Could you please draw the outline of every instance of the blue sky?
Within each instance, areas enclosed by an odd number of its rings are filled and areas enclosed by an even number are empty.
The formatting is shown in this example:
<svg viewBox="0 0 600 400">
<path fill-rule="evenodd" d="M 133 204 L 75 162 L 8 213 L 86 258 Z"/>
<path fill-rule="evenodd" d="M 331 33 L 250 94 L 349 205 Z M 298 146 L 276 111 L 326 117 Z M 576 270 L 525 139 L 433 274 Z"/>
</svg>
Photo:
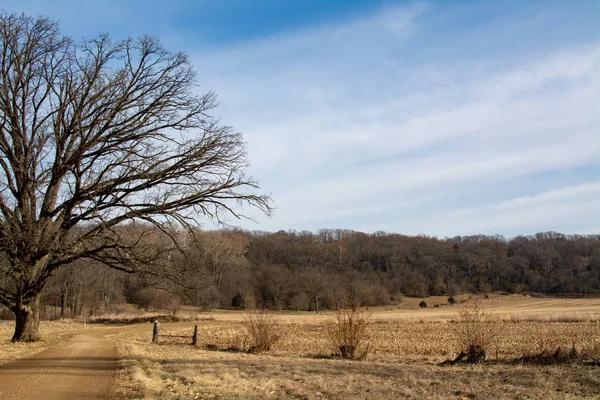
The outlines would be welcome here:
<svg viewBox="0 0 600 400">
<path fill-rule="evenodd" d="M 432 1 L 428 2 L 336 0 L 106 1 L 0 1 L 0 8 L 13 12 L 48 15 L 60 22 L 63 33 L 78 38 L 106 31 L 115 37 L 134 36 L 147 33 L 160 37 L 168 49 L 188 52 L 198 72 L 202 90 L 216 90 L 221 102 L 216 114 L 245 135 L 253 175 L 278 206 L 271 219 L 245 209 L 257 222 L 229 220 L 230 224 L 260 230 L 339 228 L 444 236 L 499 233 L 508 236 L 552 230 L 568 233 L 600 233 L 600 1 Z"/>
</svg>

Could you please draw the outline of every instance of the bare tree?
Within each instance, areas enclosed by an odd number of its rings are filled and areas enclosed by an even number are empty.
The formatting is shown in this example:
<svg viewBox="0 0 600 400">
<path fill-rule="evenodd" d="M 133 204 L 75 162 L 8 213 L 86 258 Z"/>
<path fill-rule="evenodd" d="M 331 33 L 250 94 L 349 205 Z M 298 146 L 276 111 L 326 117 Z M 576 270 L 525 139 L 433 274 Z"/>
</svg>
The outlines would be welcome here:
<svg viewBox="0 0 600 400">
<path fill-rule="evenodd" d="M 212 285 L 216 287 L 221 287 L 224 274 L 230 270 L 238 269 L 243 265 L 248 263 L 245 254 L 248 246 L 246 237 L 242 235 L 223 231 L 206 231 L 202 232 L 192 232 L 189 245 L 189 249 L 184 249 L 189 256 L 194 257 L 193 262 L 200 264 L 200 271 L 198 278 L 204 279 L 208 285 Z"/>
<path fill-rule="evenodd" d="M 245 175 L 247 161 L 242 136 L 230 127 L 222 125 L 208 113 L 217 105 L 215 93 L 196 94 L 196 76 L 185 53 L 169 53 L 152 37 L 115 41 L 105 34 L 78 44 L 60 35 L 57 23 L 46 18 L 32 18 L 24 15 L 0 14 L 0 254 L 0 303 L 9 307 L 17 315 L 13 342 L 38 340 L 39 296 L 48 278 L 60 267 L 79 259 L 92 259 L 127 272 L 143 272 L 142 268 L 162 259 L 159 251 L 152 248 L 157 230 L 163 233 L 162 240 L 173 239 L 169 227 L 197 225 L 203 216 L 219 220 L 226 214 L 240 216 L 234 207 L 240 203 L 256 207 L 268 214 L 271 210 L 270 197 L 257 193 L 257 183 Z"/>
<path fill-rule="evenodd" d="M 322 265 L 315 267 L 309 267 L 301 271 L 300 275 L 301 283 L 310 300 L 310 306 L 314 305 L 314 309 L 316 313 L 319 313 L 321 299 L 325 296 L 327 288 L 333 278 L 329 274 Z"/>
</svg>

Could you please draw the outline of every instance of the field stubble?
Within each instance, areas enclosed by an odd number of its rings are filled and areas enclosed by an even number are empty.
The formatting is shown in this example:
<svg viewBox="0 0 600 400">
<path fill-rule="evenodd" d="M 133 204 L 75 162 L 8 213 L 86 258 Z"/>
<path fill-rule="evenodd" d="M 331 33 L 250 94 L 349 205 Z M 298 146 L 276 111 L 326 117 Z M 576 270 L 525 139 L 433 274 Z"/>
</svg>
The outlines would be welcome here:
<svg viewBox="0 0 600 400">
<path fill-rule="evenodd" d="M 333 315 L 325 313 L 318 315 L 284 313 L 279 315 L 281 338 L 267 354 L 256 355 L 238 351 L 248 342 L 240 322 L 244 313 L 213 313 L 209 321 L 198 322 L 199 342 L 197 347 L 190 346 L 193 323 L 162 324 L 162 334 L 189 335 L 189 339 L 162 337 L 158 345 L 150 345 L 151 325 L 115 335 L 127 365 L 132 389 L 126 397 L 152 399 L 237 398 L 242 399 L 277 398 L 324 399 L 452 398 L 522 398 L 551 399 L 600 398 L 600 371 L 598 367 L 578 363 L 551 365 L 531 365 L 507 362 L 524 355 L 559 346 L 570 349 L 574 344 L 579 349 L 600 349 L 600 323 L 586 318 L 577 318 L 578 322 L 552 322 L 553 318 L 537 319 L 538 310 L 525 308 L 528 318 L 510 318 L 510 309 L 495 308 L 495 312 L 501 321 L 495 322 L 501 332 L 489 351 L 490 361 L 484 364 L 441 367 L 437 365 L 440 361 L 455 356 L 460 350 L 453 326 L 460 323 L 456 319 L 439 317 L 440 310 L 416 313 L 409 318 L 386 310 L 374 311 L 370 334 L 369 357 L 364 361 L 350 361 L 331 358 L 332 350 L 324 332 Z M 456 313 L 442 311 L 456 318 Z M 542 309 L 543 316 L 552 314 Z"/>
</svg>

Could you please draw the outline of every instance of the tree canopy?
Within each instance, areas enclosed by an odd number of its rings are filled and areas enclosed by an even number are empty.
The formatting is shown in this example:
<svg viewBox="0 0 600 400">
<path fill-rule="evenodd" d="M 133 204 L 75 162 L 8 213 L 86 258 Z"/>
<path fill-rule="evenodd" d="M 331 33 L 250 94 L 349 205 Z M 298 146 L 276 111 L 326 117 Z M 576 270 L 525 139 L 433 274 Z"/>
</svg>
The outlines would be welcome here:
<svg viewBox="0 0 600 400">
<path fill-rule="evenodd" d="M 145 36 L 135 39 L 114 40 L 105 34 L 79 43 L 61 35 L 57 23 L 47 18 L 0 13 L 0 255 L 0 301 L 15 313 L 17 320 L 14 341 L 38 339 L 38 297 L 48 278 L 60 267 L 81 259 L 89 259 L 129 272 L 139 272 L 161 258 L 154 245 L 156 228 L 164 234 L 163 241 L 171 241 L 171 226 L 195 226 L 205 217 L 220 220 L 226 214 L 240 215 L 236 208 L 240 203 L 258 208 L 268 214 L 272 209 L 270 197 L 260 193 L 257 182 L 246 175 L 247 159 L 242 135 L 209 114 L 217 105 L 215 92 L 198 94 L 196 74 L 185 53 L 167 51 L 156 38 Z M 128 229 L 128 225 L 147 224 L 153 229 Z"/>
</svg>

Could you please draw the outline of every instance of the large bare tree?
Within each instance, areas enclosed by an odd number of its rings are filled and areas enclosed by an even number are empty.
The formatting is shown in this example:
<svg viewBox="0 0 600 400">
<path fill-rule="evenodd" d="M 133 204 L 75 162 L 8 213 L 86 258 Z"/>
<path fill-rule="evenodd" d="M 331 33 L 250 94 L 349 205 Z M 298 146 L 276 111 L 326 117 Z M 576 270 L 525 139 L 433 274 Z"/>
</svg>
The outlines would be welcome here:
<svg viewBox="0 0 600 400">
<path fill-rule="evenodd" d="M 227 214 L 239 215 L 236 208 L 240 202 L 271 213 L 270 197 L 258 193 L 257 183 L 245 175 L 247 161 L 242 136 L 230 127 L 222 125 L 208 113 L 217 105 L 214 93 L 198 94 L 195 74 L 186 54 L 167 52 L 155 38 L 149 37 L 116 41 L 105 35 L 78 43 L 60 34 L 57 23 L 46 18 L 0 13 L 0 255 L 0 301 L 15 313 L 17 323 L 12 341 L 31 341 L 39 338 L 39 296 L 48 278 L 61 266 L 82 259 L 92 259 L 129 272 L 138 272 L 158 258 L 157 252 L 136 252 L 153 241 L 146 236 L 155 234 L 157 228 L 169 237 L 169 225 L 195 226 L 202 217 L 218 219 Z"/>
</svg>

